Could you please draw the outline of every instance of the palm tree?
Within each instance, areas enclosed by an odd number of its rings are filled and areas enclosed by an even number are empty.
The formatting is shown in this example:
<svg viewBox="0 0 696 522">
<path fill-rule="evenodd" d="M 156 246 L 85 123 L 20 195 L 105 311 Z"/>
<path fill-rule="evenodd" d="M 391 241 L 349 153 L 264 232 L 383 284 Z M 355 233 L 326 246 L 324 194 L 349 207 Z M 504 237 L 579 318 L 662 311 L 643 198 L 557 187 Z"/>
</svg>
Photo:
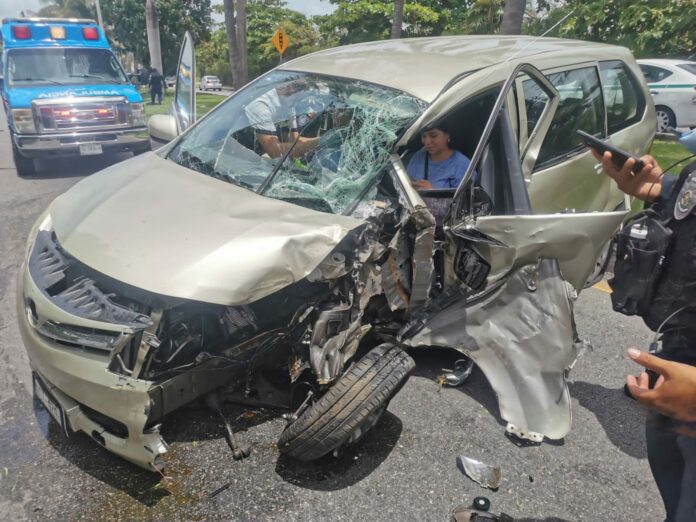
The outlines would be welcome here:
<svg viewBox="0 0 696 522">
<path fill-rule="evenodd" d="M 516 35 L 521 34 L 521 28 L 526 4 L 526 0 L 505 0 L 505 4 L 503 18 L 501 25 L 501 34 L 508 35 Z"/>
<path fill-rule="evenodd" d="M 394 0 L 394 9 L 393 22 L 391 32 L 391 38 L 393 39 L 401 37 L 402 24 L 403 20 L 403 15 L 405 0 Z"/>
<path fill-rule="evenodd" d="M 225 23 L 229 52 L 229 56 L 234 88 L 238 89 L 247 83 L 248 67 L 246 33 L 246 0 L 224 0 L 224 13 Z"/>
</svg>

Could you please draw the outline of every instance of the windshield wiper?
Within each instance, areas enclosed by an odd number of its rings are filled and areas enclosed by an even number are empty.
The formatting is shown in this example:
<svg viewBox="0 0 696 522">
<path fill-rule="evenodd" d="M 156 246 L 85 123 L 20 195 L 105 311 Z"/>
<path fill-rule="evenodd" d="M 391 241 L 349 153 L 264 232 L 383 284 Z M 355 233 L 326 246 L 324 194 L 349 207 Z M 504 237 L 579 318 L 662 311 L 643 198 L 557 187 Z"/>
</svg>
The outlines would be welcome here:
<svg viewBox="0 0 696 522">
<path fill-rule="evenodd" d="M 180 155 L 176 158 L 176 163 L 187 168 L 194 170 L 208 176 L 228 182 L 244 188 L 253 189 L 253 185 L 244 182 L 229 174 L 217 170 L 209 163 L 194 155 L 187 151 L 182 151 Z"/>
<path fill-rule="evenodd" d="M 66 84 L 64 83 L 53 80 L 45 78 L 31 77 L 25 77 L 23 78 L 13 78 L 11 82 L 35 81 L 39 81 L 48 82 L 56 85 L 60 85 L 62 86 Z"/>
<path fill-rule="evenodd" d="M 280 160 L 275 166 L 273 170 L 260 186 L 257 191 L 257 193 L 263 195 L 265 191 L 269 188 L 273 180 L 286 160 L 291 154 L 293 150 L 303 135 L 304 131 L 322 115 L 326 110 L 326 108 L 316 113 L 312 118 L 311 117 L 298 132 L 298 136 L 294 139 L 292 143 Z"/>
<path fill-rule="evenodd" d="M 96 78 L 105 82 L 108 82 L 114 84 L 120 84 L 123 83 L 119 81 L 111 78 L 105 78 L 101 76 L 97 75 L 87 74 L 71 74 L 70 77 L 85 78 Z"/>
</svg>

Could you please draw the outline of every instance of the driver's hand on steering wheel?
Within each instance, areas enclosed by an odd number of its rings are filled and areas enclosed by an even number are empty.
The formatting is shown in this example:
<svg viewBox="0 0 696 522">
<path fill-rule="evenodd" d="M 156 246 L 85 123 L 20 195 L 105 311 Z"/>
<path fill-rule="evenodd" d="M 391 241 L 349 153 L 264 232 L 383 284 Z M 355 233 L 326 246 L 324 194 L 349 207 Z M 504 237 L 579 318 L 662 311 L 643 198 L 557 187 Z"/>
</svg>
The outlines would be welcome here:
<svg viewBox="0 0 696 522">
<path fill-rule="evenodd" d="M 416 180 L 412 181 L 412 186 L 417 189 L 419 190 L 426 189 L 431 189 L 433 188 L 431 183 L 427 180 L 423 179 L 419 180 Z"/>
</svg>

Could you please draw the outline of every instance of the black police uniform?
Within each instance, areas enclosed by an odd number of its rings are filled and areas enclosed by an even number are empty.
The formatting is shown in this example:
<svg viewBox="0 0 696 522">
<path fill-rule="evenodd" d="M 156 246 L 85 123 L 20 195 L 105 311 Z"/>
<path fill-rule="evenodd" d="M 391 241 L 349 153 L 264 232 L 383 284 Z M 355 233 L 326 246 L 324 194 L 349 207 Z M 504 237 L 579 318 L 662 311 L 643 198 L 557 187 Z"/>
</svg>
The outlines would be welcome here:
<svg viewBox="0 0 696 522">
<path fill-rule="evenodd" d="M 653 330 L 662 332 L 661 341 L 662 346 L 657 356 L 669 360 L 696 366 L 696 163 L 692 163 L 683 170 L 678 179 L 667 177 L 663 186 L 663 195 L 650 208 L 672 233 L 669 247 L 664 254 L 664 259 L 653 289 L 650 294 L 650 301 L 641 314 L 646 324 Z M 646 424 L 646 438 L 649 463 L 666 508 L 668 522 L 696 522 L 696 438 L 680 435 L 675 431 L 679 426 L 679 422 L 654 412 L 650 412 Z"/>
</svg>

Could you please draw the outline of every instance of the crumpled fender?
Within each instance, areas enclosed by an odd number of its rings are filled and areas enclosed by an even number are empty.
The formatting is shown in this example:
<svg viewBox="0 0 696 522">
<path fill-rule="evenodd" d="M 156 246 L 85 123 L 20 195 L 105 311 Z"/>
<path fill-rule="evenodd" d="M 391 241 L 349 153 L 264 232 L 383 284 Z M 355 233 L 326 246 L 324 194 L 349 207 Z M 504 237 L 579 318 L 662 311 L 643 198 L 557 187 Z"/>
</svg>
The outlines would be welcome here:
<svg viewBox="0 0 696 522">
<path fill-rule="evenodd" d="M 460 300 L 431 317 L 423 328 L 411 338 L 402 340 L 408 346 L 439 346 L 452 347 L 472 358 L 484 373 L 498 397 L 501 416 L 508 422 L 507 430 L 523 438 L 539 441 L 545 436 L 551 439 L 561 439 L 570 431 L 571 419 L 570 396 L 564 375 L 577 358 L 572 319 L 572 286 L 562 278 L 556 260 L 544 259 L 537 266 L 531 265 L 518 270 L 494 290 L 473 301 Z"/>
</svg>

